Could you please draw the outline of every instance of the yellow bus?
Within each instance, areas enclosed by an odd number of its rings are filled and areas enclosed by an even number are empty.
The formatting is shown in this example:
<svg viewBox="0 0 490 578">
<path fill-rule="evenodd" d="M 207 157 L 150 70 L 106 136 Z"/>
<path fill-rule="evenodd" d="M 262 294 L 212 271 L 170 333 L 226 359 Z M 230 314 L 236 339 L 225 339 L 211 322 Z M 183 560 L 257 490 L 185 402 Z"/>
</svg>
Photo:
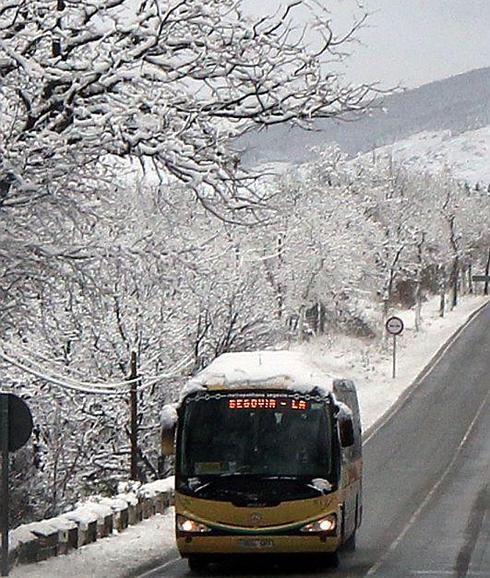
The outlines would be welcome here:
<svg viewBox="0 0 490 578">
<path fill-rule="evenodd" d="M 223 354 L 189 382 L 177 407 L 177 423 L 162 423 L 162 446 L 166 455 L 172 452 L 170 445 L 175 439 L 175 496 L 176 534 L 178 549 L 193 571 L 203 570 L 207 564 L 225 556 L 307 554 L 324 557 L 335 565 L 339 549 L 355 547 L 355 536 L 362 519 L 362 481 L 361 430 L 356 392 L 353 382 L 346 379 L 336 379 L 300 354 L 287 351 L 261 351 Z"/>
</svg>

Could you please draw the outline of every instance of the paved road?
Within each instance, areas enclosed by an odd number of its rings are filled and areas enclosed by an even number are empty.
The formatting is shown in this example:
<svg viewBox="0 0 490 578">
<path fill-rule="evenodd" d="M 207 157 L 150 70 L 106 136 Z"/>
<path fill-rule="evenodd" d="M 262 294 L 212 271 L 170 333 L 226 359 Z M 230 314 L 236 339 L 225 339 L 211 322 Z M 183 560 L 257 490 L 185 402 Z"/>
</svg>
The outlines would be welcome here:
<svg viewBox="0 0 490 578">
<path fill-rule="evenodd" d="M 364 522 L 359 535 L 357 552 L 345 554 L 338 569 L 286 568 L 279 569 L 256 566 L 245 570 L 241 568 L 218 570 L 212 575 L 241 576 L 335 576 L 339 578 L 357 578 L 363 576 L 382 578 L 428 577 L 433 578 L 490 578 L 490 306 L 486 306 L 463 331 L 396 414 L 395 418 L 391 419 L 369 437 L 364 446 L 365 470 L 365 502 Z M 163 567 L 143 576 L 151 578 L 191 576 L 184 561 L 169 560 Z"/>
</svg>

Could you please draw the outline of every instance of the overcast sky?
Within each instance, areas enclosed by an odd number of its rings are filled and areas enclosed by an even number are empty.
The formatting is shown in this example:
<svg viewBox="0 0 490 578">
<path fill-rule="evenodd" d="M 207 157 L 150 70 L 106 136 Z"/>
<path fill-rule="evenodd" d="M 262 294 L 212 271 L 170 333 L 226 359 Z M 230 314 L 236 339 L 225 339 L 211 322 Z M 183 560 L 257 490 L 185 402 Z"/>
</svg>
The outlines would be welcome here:
<svg viewBox="0 0 490 578">
<path fill-rule="evenodd" d="M 356 46 L 354 55 L 349 59 L 348 76 L 355 81 L 381 81 L 385 86 L 399 84 L 408 87 L 412 87 L 473 69 L 490 66 L 490 0 L 364 0 L 364 6 L 371 14 L 368 27 L 358 33 L 363 45 Z M 349 0 L 318 0 L 330 9 L 339 28 L 345 27 L 352 18 L 354 3 Z M 284 0 L 243 0 L 243 7 L 255 15 L 274 11 L 279 4 L 285 4 Z M 297 10 L 298 17 L 306 18 L 306 9 Z"/>
</svg>

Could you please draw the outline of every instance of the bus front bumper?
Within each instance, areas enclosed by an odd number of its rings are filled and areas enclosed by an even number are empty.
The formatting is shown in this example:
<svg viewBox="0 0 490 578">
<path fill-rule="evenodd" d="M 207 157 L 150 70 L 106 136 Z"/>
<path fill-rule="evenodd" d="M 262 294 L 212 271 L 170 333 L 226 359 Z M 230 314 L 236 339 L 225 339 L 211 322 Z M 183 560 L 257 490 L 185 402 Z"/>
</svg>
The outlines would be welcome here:
<svg viewBox="0 0 490 578">
<path fill-rule="evenodd" d="M 196 554 L 249 554 L 253 555 L 272 554 L 329 553 L 334 552 L 340 547 L 340 541 L 337 536 L 313 535 L 262 535 L 256 536 L 252 535 L 244 536 L 231 535 L 209 536 L 189 536 L 177 538 L 177 546 L 182 557 L 187 557 Z"/>
</svg>

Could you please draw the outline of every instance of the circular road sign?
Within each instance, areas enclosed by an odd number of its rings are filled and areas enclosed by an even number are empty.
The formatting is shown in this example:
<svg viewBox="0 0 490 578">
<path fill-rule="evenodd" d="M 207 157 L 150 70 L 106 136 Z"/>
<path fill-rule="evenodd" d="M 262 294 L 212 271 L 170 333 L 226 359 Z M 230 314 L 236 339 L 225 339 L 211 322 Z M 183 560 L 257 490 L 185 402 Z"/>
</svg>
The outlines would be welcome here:
<svg viewBox="0 0 490 578">
<path fill-rule="evenodd" d="M 19 449 L 25 445 L 29 439 L 32 432 L 33 423 L 30 409 L 24 401 L 16 395 L 4 393 L 0 395 L 8 397 L 8 411 L 9 433 L 8 448 L 9 452 L 13 452 Z"/>
<path fill-rule="evenodd" d="M 387 320 L 385 325 L 387 332 L 393 335 L 397 335 L 401 334 L 404 328 L 404 324 L 402 320 L 398 317 L 392 316 L 394 317 L 391 317 Z"/>
</svg>

